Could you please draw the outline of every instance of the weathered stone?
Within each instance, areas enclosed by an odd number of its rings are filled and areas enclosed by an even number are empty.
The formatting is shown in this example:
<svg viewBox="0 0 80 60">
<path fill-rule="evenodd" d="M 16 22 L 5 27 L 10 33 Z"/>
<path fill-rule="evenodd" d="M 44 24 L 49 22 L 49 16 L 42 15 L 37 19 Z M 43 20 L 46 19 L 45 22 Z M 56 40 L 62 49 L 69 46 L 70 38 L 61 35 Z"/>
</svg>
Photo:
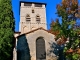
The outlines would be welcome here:
<svg viewBox="0 0 80 60">
<path fill-rule="evenodd" d="M 24 6 L 24 2 L 19 3 L 21 4 L 20 9 L 20 32 L 15 33 L 14 35 L 16 39 L 15 44 L 16 42 L 15 47 L 16 49 L 17 45 L 18 39 L 17 37 L 20 37 L 24 35 L 22 34 L 25 34 L 27 41 L 27 42 L 29 46 L 31 58 L 31 60 L 40 60 L 41 58 L 38 58 L 37 59 L 36 53 L 40 54 L 39 53 L 39 52 L 36 51 L 38 51 L 37 47 L 41 47 L 40 48 L 42 47 L 40 46 L 35 45 L 38 43 L 36 42 L 38 38 L 41 38 L 39 37 L 43 38 L 44 42 L 45 43 L 42 42 L 43 45 L 45 45 L 43 49 L 41 49 L 41 51 L 45 50 L 45 55 L 44 53 L 45 57 L 44 56 L 45 59 L 42 58 L 43 59 L 41 60 L 57 60 L 57 58 L 55 54 L 53 53 L 50 54 L 49 52 L 50 52 L 51 47 L 49 43 L 56 43 L 55 39 L 55 35 L 54 35 L 46 30 L 47 29 L 46 16 L 46 4 L 42 3 L 38 3 L 36 4 L 42 4 L 42 7 L 35 7 L 35 5 L 36 3 L 32 2 L 26 2 L 29 3 L 33 4 L 30 6 Z M 14 48 L 13 54 L 14 58 L 13 56 L 13 60 L 17 60 L 17 52 Z M 37 23 L 36 20 L 36 16 L 39 16 L 40 18 L 40 23 Z M 30 20 L 28 23 L 26 20 L 26 16 L 28 13 L 28 18 L 29 16 Z M 34 10 L 34 13 L 32 13 L 32 10 Z M 40 51 L 40 49 L 38 50 Z M 40 53 L 41 55 L 41 52 Z"/>
</svg>

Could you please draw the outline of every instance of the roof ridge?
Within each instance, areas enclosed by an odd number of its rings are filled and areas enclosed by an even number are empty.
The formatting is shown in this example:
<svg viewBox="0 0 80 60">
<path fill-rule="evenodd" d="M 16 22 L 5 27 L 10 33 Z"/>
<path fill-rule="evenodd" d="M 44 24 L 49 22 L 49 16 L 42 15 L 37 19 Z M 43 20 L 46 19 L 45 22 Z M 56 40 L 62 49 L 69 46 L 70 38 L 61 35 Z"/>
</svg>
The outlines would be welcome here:
<svg viewBox="0 0 80 60">
<path fill-rule="evenodd" d="M 30 31 L 26 33 L 24 33 L 16 37 L 16 38 L 23 35 L 31 33 L 38 30 L 43 30 L 49 33 L 53 34 L 53 33 L 47 30 L 42 27 L 35 29 Z"/>
</svg>

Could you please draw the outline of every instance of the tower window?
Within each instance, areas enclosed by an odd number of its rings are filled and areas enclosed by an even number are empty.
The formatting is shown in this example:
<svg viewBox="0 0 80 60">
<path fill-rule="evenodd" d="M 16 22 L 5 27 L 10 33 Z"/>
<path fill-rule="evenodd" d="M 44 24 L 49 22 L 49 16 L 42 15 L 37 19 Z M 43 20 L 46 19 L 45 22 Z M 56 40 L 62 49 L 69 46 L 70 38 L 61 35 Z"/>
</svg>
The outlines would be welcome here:
<svg viewBox="0 0 80 60">
<path fill-rule="evenodd" d="M 40 23 L 40 18 L 36 18 L 36 22 L 39 23 Z"/>
<path fill-rule="evenodd" d="M 35 6 L 36 7 L 42 7 L 42 4 L 40 4 L 36 3 Z"/>
<path fill-rule="evenodd" d="M 24 6 L 32 6 L 32 3 L 24 3 Z"/>
<path fill-rule="evenodd" d="M 29 23 L 30 23 L 31 20 L 30 15 L 27 14 L 26 18 L 26 22 Z"/>
<path fill-rule="evenodd" d="M 34 9 L 32 9 L 32 13 L 34 13 Z"/>
<path fill-rule="evenodd" d="M 39 23 L 40 23 L 40 16 L 37 15 L 36 18 L 36 22 Z"/>
<path fill-rule="evenodd" d="M 30 18 L 26 18 L 26 21 L 30 21 Z"/>
</svg>

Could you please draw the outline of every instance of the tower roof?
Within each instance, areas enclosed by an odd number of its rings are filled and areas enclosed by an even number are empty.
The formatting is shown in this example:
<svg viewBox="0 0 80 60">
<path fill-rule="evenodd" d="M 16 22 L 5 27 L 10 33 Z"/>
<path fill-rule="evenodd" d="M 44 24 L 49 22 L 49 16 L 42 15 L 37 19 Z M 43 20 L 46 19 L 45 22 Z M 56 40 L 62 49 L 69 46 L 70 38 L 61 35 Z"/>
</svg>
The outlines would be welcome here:
<svg viewBox="0 0 80 60">
<path fill-rule="evenodd" d="M 33 3 L 45 4 L 46 6 L 46 3 L 44 2 L 36 2 L 25 0 L 20 0 L 20 4 L 22 2 Z"/>
</svg>

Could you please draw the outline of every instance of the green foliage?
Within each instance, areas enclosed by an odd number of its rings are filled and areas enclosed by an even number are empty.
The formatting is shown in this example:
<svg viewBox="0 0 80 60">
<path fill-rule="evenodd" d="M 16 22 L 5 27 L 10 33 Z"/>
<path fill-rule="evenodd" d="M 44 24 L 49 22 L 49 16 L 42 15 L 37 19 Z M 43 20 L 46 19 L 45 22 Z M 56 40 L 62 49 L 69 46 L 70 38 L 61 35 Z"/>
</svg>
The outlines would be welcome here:
<svg viewBox="0 0 80 60">
<path fill-rule="evenodd" d="M 79 58 L 79 54 L 73 53 L 72 58 L 74 59 L 72 60 L 77 60 Z"/>
<path fill-rule="evenodd" d="M 79 54 L 75 53 L 71 54 L 69 54 L 65 57 L 69 60 L 78 60 L 79 56 Z"/>
<path fill-rule="evenodd" d="M 68 37 L 69 42 L 68 43 L 66 43 L 66 46 L 64 47 L 64 50 L 63 50 L 64 54 L 66 54 L 66 59 L 69 59 L 69 60 L 78 60 L 79 57 L 79 54 L 75 53 L 75 51 L 78 47 L 80 43 L 80 41 L 79 41 L 79 32 L 80 32 L 80 28 L 76 28 L 76 29 L 74 27 L 77 23 L 76 22 L 77 19 L 79 18 L 75 16 L 76 13 L 78 14 L 78 12 L 76 10 L 78 10 L 78 7 L 77 7 L 78 4 L 77 4 L 77 0 L 76 1 L 73 1 L 73 0 L 64 0 L 62 3 L 62 4 L 60 4 L 57 6 L 57 13 L 59 17 L 63 18 L 61 20 L 62 20 L 62 24 L 58 23 L 58 22 L 55 22 L 51 24 L 51 29 L 54 32 L 54 31 L 59 31 L 59 33 L 56 35 L 57 36 L 57 38 L 61 38 L 62 39 L 62 41 L 66 41 Z M 70 49 L 72 49 L 74 52 L 71 54 L 71 53 L 70 54 L 66 54 L 67 51 Z M 70 6 L 68 6 L 69 4 L 66 3 L 70 3 Z M 72 1 L 72 2 L 71 2 Z M 76 6 L 75 5 L 76 5 Z M 59 25 L 58 25 L 59 24 Z M 61 43 L 60 43 L 61 44 Z M 63 44 L 63 43 L 62 44 Z M 65 44 L 64 44 L 65 45 Z"/>
<path fill-rule="evenodd" d="M 14 33 L 14 19 L 12 10 L 11 1 L 12 0 L 0 0 L 0 60 L 11 60 L 12 59 L 13 47 Z"/>
</svg>

